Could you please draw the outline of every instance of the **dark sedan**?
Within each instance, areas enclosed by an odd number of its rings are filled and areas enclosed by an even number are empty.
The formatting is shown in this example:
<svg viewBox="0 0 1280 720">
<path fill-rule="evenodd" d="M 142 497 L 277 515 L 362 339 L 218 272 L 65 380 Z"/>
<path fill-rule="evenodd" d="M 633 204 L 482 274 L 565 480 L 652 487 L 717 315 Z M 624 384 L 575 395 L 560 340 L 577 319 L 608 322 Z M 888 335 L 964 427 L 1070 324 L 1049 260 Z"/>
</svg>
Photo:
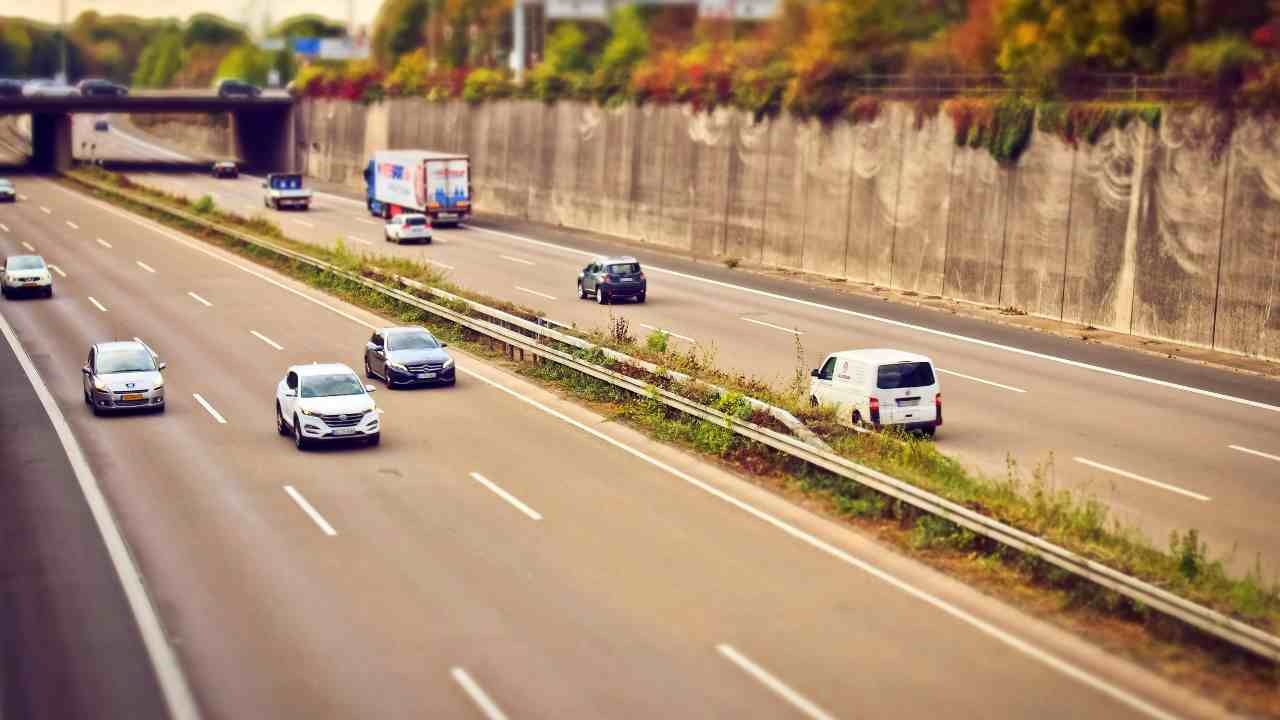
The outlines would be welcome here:
<svg viewBox="0 0 1280 720">
<path fill-rule="evenodd" d="M 79 82 L 76 87 L 80 95 L 86 97 L 102 96 L 109 97 L 124 97 L 128 95 L 128 89 L 121 85 L 117 84 L 105 79 L 86 79 Z"/>
<path fill-rule="evenodd" d="M 390 390 L 399 386 L 418 385 L 453 385 L 456 381 L 454 361 L 444 349 L 448 345 L 437 340 L 430 332 L 420 327 L 395 327 L 375 330 L 366 346 L 364 360 L 366 377 L 382 379 Z"/>
</svg>

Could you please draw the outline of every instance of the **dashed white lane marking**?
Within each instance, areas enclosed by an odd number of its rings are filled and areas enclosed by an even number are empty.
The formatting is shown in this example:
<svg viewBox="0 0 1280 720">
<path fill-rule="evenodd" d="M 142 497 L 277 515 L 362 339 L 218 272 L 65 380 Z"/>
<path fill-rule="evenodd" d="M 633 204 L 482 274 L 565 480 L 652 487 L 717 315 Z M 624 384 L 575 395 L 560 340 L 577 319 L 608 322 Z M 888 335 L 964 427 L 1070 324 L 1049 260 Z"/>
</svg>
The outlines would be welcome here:
<svg viewBox="0 0 1280 720">
<path fill-rule="evenodd" d="M 361 243 L 367 245 L 372 245 L 373 243 L 369 240 L 352 235 L 348 235 L 347 239 L 354 242 Z"/>
<path fill-rule="evenodd" d="M 136 264 L 142 269 L 150 273 L 156 273 L 156 270 L 145 263 L 141 261 L 136 261 Z"/>
<path fill-rule="evenodd" d="M 18 196 L 20 200 L 25 201 L 29 199 L 25 194 L 19 194 Z"/>
<path fill-rule="evenodd" d="M 290 218 L 291 222 L 301 225 L 308 228 L 313 228 L 316 226 L 309 222 L 298 219 Z"/>
<path fill-rule="evenodd" d="M 453 678 L 476 705 L 488 720 L 507 720 L 507 716 L 498 706 L 471 677 L 462 667 L 455 667 L 450 671 Z"/>
<path fill-rule="evenodd" d="M 936 368 L 938 372 L 966 379 L 971 381 L 996 387 L 1018 393 L 1026 393 L 1026 390 L 996 382 L 940 368 Z"/>
<path fill-rule="evenodd" d="M 831 715 L 742 654 L 728 644 L 719 644 L 716 649 L 719 653 L 763 685 L 785 700 L 806 716 L 815 720 L 835 720 Z"/>
<path fill-rule="evenodd" d="M 510 256 L 504 255 L 499 255 L 500 258 L 508 261 L 526 265 L 530 266 L 534 266 L 536 264 L 534 262 Z"/>
<path fill-rule="evenodd" d="M 1280 462 L 1280 456 L 1259 451 L 1236 445 L 1229 445 L 1228 448 L 1274 461 Z"/>
<path fill-rule="evenodd" d="M 441 267 L 451 270 L 456 269 L 454 266 L 441 262 L 434 260 L 423 258 L 427 263 Z"/>
<path fill-rule="evenodd" d="M 366 218 L 356 217 L 354 219 L 360 222 L 372 225 L 377 225 L 381 223 Z"/>
<path fill-rule="evenodd" d="M 664 329 L 642 323 L 639 323 L 640 326 L 653 331 L 661 332 L 667 335 L 688 341 L 688 342 L 695 343 L 697 341 L 690 337 L 686 336 Z"/>
<path fill-rule="evenodd" d="M 96 242 L 102 246 L 109 249 L 113 247 L 110 243 L 106 241 L 101 238 L 96 238 Z"/>
<path fill-rule="evenodd" d="M 1201 501 L 1211 501 L 1210 497 L 1176 486 L 1150 479 L 1140 475 L 1092 461 L 1081 457 L 1073 457 L 1074 461 L 1084 465 L 1108 472 L 1127 478 Z"/>
<path fill-rule="evenodd" d="M 286 485 L 284 490 L 294 501 L 321 529 L 327 535 L 332 536 L 336 536 L 337 532 L 317 510 L 291 485 Z"/>
<path fill-rule="evenodd" d="M 208 301 L 199 295 L 193 292 L 186 293 L 192 298 L 198 302 L 208 307 L 212 307 L 212 303 Z"/>
<path fill-rule="evenodd" d="M 66 278 L 67 274 L 57 265 L 51 264 L 47 266 L 61 277 Z"/>
<path fill-rule="evenodd" d="M 21 244 L 24 248 L 30 252 L 35 252 L 36 250 L 34 246 L 24 240 Z"/>
<path fill-rule="evenodd" d="M 499 486 L 478 473 L 473 472 L 469 474 L 471 477 L 527 516 L 536 521 L 542 520 L 541 514 L 537 512 Z"/>
<path fill-rule="evenodd" d="M 93 297 L 89 295 L 88 300 L 103 313 L 108 312 L 107 308 Z"/>
<path fill-rule="evenodd" d="M 260 340 L 269 345 L 277 350 L 283 350 L 284 348 L 276 342 L 265 336 L 255 330 L 250 330 L 250 333 Z"/>
<path fill-rule="evenodd" d="M 3 224 L 4 223 L 0 223 L 0 230 L 2 230 L 7 233 L 7 232 L 11 232 L 8 226 Z"/>
<path fill-rule="evenodd" d="M 741 320 L 751 323 L 775 329 L 795 335 L 800 336 L 804 334 L 803 332 L 796 329 L 786 327 L 774 324 L 745 317 L 740 317 Z"/>
<path fill-rule="evenodd" d="M 77 224 L 72 221 L 68 220 L 67 219 L 66 223 L 68 226 L 74 230 L 79 230 L 80 228 Z"/>
<path fill-rule="evenodd" d="M 208 402 L 198 393 L 193 393 L 193 396 L 202 407 L 220 424 L 226 424 L 227 422 L 225 418 Z"/>
<path fill-rule="evenodd" d="M 556 300 L 557 298 L 548 294 L 533 290 L 520 286 L 514 286 L 517 290 L 547 299 L 552 300 Z"/>
<path fill-rule="evenodd" d="M 51 214 L 51 210 L 48 208 L 40 205 L 40 209 L 43 213 L 47 214 Z"/>
</svg>

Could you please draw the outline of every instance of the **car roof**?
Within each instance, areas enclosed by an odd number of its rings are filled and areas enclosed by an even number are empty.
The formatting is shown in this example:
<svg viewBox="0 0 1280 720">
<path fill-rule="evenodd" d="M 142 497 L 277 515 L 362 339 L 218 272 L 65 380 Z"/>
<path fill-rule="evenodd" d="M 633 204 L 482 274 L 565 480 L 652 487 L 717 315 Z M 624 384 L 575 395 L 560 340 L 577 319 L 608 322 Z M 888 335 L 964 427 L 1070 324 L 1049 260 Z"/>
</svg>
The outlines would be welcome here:
<svg viewBox="0 0 1280 720">
<path fill-rule="evenodd" d="M 7 178 L 0 178 L 0 184 L 3 184 L 8 185 L 12 184 L 12 181 Z"/>
<path fill-rule="evenodd" d="M 98 343 L 93 346 L 98 350 L 103 351 L 129 349 L 142 349 L 150 351 L 150 348 L 143 343 L 135 340 L 125 340 L 121 341 L 110 341 Z"/>
<path fill-rule="evenodd" d="M 876 366 L 906 362 L 926 362 L 933 364 L 930 358 L 920 354 L 886 348 L 874 348 L 870 349 L 859 349 L 849 350 L 833 353 L 837 358 L 844 359 L 859 360 Z"/>
<path fill-rule="evenodd" d="M 314 364 L 294 365 L 289 368 L 290 372 L 295 372 L 301 377 L 342 373 L 347 373 L 354 374 L 354 371 L 347 365 L 340 363 L 312 363 Z"/>
<path fill-rule="evenodd" d="M 597 256 L 595 259 L 596 262 L 603 264 L 639 263 L 635 257 L 629 256 Z"/>
<path fill-rule="evenodd" d="M 423 327 L 419 326 L 391 326 L 393 327 L 379 328 L 377 332 L 384 335 L 408 332 L 424 332 L 431 336 L 430 331 Z"/>
</svg>

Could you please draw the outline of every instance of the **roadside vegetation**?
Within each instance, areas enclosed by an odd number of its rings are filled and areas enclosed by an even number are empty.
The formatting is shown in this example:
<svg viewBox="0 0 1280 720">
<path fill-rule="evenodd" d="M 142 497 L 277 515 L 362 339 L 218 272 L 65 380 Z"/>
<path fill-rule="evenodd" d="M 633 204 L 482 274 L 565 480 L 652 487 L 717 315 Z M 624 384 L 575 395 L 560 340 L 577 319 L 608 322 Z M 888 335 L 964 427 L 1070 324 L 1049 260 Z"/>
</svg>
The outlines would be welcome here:
<svg viewBox="0 0 1280 720">
<path fill-rule="evenodd" d="M 912 484 L 1272 633 L 1280 632 L 1280 584 L 1264 575 L 1259 561 L 1243 575 L 1227 570 L 1231 557 L 1213 557 L 1195 530 L 1173 534 L 1165 547 L 1154 545 L 1141 532 L 1118 521 L 1100 499 L 1055 486 L 1052 458 L 1028 471 L 1010 460 L 1005 475 L 993 478 L 971 472 L 939 451 L 930 441 L 895 433 L 858 432 L 837 422 L 830 410 L 808 404 L 806 358 L 797 338 L 795 376 L 783 387 L 718 370 L 714 348 L 694 346 L 679 350 L 664 332 L 634 338 L 624 315 L 613 314 L 607 327 L 574 332 L 600 347 L 573 351 L 580 358 L 700 402 L 726 414 L 782 432 L 781 426 L 764 412 L 754 411 L 744 398 L 753 397 L 791 411 L 842 456 Z M 909 554 L 956 573 L 997 595 L 1021 602 L 1033 587 L 1036 607 L 1065 614 L 1082 633 L 1109 626 L 1116 638 L 1126 635 L 1109 624 L 1145 628 L 1146 652 L 1214 669 L 1195 681 L 1275 689 L 1280 673 L 1275 666 L 1230 652 L 1205 636 L 1033 557 L 999 546 L 945 520 L 929 516 L 863 486 L 747 440 L 722 427 L 672 411 L 652 396 L 638 396 L 551 362 L 517 363 L 521 374 L 585 402 L 609 416 L 737 469 L 756 481 L 858 525 Z M 363 276 L 391 284 L 398 275 L 536 322 L 538 315 L 526 308 L 459 288 L 433 267 L 403 259 L 356 254 L 339 240 L 333 247 L 320 247 L 288 239 L 277 226 L 262 217 L 246 218 L 218 210 L 208 196 L 193 200 L 138 186 L 124 177 L 94 167 L 73 171 L 71 178 L 109 184 L 121 193 L 87 192 L 242 255 L 403 323 L 419 323 L 470 352 L 494 359 L 504 357 L 491 340 L 343 278 L 326 273 L 130 200 L 124 193 L 201 216 Z M 1242 699 L 1252 710 L 1280 716 L 1280 696 L 1260 691 Z M 656 374 L 610 358 L 599 348 L 609 348 L 660 366 Z M 669 370 L 728 388 L 727 395 L 670 379 Z M 467 305 L 416 293 L 465 314 Z M 1132 632 L 1119 647 L 1132 652 Z"/>
</svg>

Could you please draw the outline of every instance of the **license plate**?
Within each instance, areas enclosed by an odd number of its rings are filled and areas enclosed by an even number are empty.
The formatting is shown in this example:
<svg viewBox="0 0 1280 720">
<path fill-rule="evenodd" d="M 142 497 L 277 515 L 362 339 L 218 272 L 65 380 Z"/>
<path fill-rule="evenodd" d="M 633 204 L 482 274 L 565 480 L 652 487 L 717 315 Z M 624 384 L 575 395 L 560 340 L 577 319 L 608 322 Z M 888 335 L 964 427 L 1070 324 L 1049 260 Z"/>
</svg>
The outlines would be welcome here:
<svg viewBox="0 0 1280 720">
<path fill-rule="evenodd" d="M 911 407 L 919 405 L 920 398 L 900 398 L 896 400 L 897 407 Z"/>
<path fill-rule="evenodd" d="M 437 215 L 438 219 L 454 219 L 457 215 L 454 213 L 440 213 Z"/>
<path fill-rule="evenodd" d="M 39 283 L 37 282 L 26 282 L 22 285 L 25 287 L 37 287 Z"/>
<path fill-rule="evenodd" d="M 125 401 L 137 401 L 144 400 L 145 398 L 144 394 L 138 393 L 130 393 L 122 395 L 121 399 Z"/>
<path fill-rule="evenodd" d="M 635 281 L 631 278 L 622 278 L 622 282 L 627 282 L 625 283 L 633 282 Z"/>
<path fill-rule="evenodd" d="M 356 433 L 356 428 L 337 428 L 333 430 L 335 435 L 351 435 Z"/>
<path fill-rule="evenodd" d="M 417 375 L 419 379 L 433 379 L 438 375 L 435 373 L 421 373 Z"/>
</svg>

